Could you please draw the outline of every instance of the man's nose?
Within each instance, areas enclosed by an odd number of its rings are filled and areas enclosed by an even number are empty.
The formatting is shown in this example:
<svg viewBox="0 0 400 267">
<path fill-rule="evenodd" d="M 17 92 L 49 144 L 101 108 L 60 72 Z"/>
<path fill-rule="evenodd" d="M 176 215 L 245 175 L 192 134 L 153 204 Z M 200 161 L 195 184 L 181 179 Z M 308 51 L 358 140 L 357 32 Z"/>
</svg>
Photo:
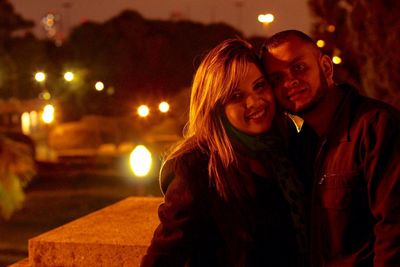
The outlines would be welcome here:
<svg viewBox="0 0 400 267">
<path fill-rule="evenodd" d="M 299 81 L 295 76 L 288 74 L 290 75 L 287 75 L 284 82 L 284 86 L 287 88 L 291 88 L 296 87 L 299 85 Z"/>
</svg>

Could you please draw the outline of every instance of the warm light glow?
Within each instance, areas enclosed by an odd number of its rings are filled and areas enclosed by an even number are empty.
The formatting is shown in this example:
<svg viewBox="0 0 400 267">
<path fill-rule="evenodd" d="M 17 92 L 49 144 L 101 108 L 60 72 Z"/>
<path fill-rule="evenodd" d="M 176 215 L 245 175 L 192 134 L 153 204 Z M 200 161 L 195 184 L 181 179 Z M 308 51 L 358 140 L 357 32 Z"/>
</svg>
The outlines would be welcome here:
<svg viewBox="0 0 400 267">
<path fill-rule="evenodd" d="M 43 72 L 37 72 L 35 75 L 35 79 L 37 82 L 41 82 L 45 81 L 46 77 L 45 73 Z"/>
<path fill-rule="evenodd" d="M 43 122 L 46 122 L 44 123 L 49 124 L 53 122 L 54 120 L 54 114 L 55 110 L 53 105 L 49 104 L 44 107 L 42 117 Z"/>
<path fill-rule="evenodd" d="M 150 111 L 148 106 L 146 105 L 141 105 L 137 110 L 138 115 L 141 117 L 146 117 L 148 116 Z"/>
<path fill-rule="evenodd" d="M 333 33 L 336 29 L 334 25 L 328 25 L 326 29 L 327 31 L 332 33 L 332 31 Z"/>
<path fill-rule="evenodd" d="M 34 110 L 30 112 L 30 123 L 31 127 L 37 127 L 38 123 L 38 115 L 37 111 Z"/>
<path fill-rule="evenodd" d="M 274 16 L 271 14 L 260 14 L 258 17 L 258 21 L 264 24 L 266 24 L 270 23 L 274 21 Z"/>
<path fill-rule="evenodd" d="M 323 48 L 325 45 L 325 41 L 323 40 L 318 40 L 316 43 L 318 47 Z"/>
<path fill-rule="evenodd" d="M 342 59 L 338 56 L 333 56 L 332 61 L 334 64 L 340 64 L 342 61 Z"/>
<path fill-rule="evenodd" d="M 95 88 L 97 91 L 102 91 L 104 89 L 104 85 L 103 82 L 99 81 L 97 83 L 96 81 Z"/>
<path fill-rule="evenodd" d="M 29 135 L 31 133 L 30 130 L 30 116 L 29 112 L 24 112 L 21 116 L 21 129 L 22 131 L 25 135 Z"/>
<path fill-rule="evenodd" d="M 43 91 L 39 94 L 39 98 L 45 100 L 50 100 L 51 98 L 51 94 L 47 91 Z"/>
<path fill-rule="evenodd" d="M 139 145 L 135 147 L 135 148 L 131 153 L 129 158 L 130 164 L 131 169 L 136 176 L 141 177 L 146 176 L 150 171 L 152 163 L 152 157 L 150 152 L 146 147 L 142 145 Z"/>
<path fill-rule="evenodd" d="M 71 72 L 69 71 L 64 74 L 64 79 L 69 82 L 73 80 L 74 78 L 74 74 Z"/>
<path fill-rule="evenodd" d="M 164 101 L 159 104 L 159 108 L 160 112 L 164 113 L 168 112 L 170 107 L 168 103 Z"/>
</svg>

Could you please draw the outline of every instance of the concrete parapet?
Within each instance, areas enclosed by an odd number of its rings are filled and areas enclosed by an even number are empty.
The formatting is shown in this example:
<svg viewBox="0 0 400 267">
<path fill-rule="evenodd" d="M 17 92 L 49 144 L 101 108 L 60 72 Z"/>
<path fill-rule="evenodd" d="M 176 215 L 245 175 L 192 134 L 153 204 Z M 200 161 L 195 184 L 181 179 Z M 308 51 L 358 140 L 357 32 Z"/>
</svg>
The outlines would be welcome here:
<svg viewBox="0 0 400 267">
<path fill-rule="evenodd" d="M 157 209 L 163 198 L 139 197 L 131 197 L 117 203 L 90 214 L 57 228 L 33 238 L 29 240 L 29 263 L 25 260 L 16 263 L 11 267 L 64 266 L 85 266 L 138 266 L 149 244 L 155 229 L 158 223 Z"/>
</svg>

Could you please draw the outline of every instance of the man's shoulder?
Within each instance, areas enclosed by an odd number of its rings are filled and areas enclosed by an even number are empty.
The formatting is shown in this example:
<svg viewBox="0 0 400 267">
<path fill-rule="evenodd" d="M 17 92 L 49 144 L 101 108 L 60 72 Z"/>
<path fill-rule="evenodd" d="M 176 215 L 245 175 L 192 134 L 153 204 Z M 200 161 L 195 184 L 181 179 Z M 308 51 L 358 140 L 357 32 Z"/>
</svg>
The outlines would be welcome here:
<svg viewBox="0 0 400 267">
<path fill-rule="evenodd" d="M 338 87 L 347 90 L 350 96 L 347 100 L 348 100 L 348 105 L 352 106 L 350 109 L 354 119 L 360 118 L 367 119 L 372 119 L 375 117 L 387 118 L 396 120 L 400 120 L 400 111 L 393 106 L 383 101 L 366 96 L 359 93 L 359 90 L 352 86 L 347 84 L 343 84 Z"/>
<path fill-rule="evenodd" d="M 360 103 L 357 109 L 356 114 L 360 117 L 364 117 L 362 118 L 370 120 L 379 119 L 387 119 L 393 121 L 400 121 L 400 111 L 394 107 L 389 104 L 379 100 L 364 96 L 360 96 Z"/>
</svg>

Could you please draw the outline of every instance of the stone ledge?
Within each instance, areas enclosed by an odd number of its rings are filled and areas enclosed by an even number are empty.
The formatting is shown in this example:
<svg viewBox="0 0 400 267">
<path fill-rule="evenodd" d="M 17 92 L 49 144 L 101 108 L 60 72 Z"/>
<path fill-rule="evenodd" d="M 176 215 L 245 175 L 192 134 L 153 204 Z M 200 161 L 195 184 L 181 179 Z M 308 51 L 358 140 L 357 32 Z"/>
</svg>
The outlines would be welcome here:
<svg viewBox="0 0 400 267">
<path fill-rule="evenodd" d="M 25 259 L 19 261 L 13 264 L 8 266 L 9 267 L 30 267 L 29 260 L 29 258 L 25 258 Z"/>
<path fill-rule="evenodd" d="M 117 203 L 90 214 L 57 228 L 33 238 L 29 240 L 29 264 L 24 260 L 12 265 L 13 267 L 78 266 L 138 266 L 151 240 L 154 231 L 158 223 L 157 209 L 163 198 L 137 197 L 131 197 Z"/>
</svg>

